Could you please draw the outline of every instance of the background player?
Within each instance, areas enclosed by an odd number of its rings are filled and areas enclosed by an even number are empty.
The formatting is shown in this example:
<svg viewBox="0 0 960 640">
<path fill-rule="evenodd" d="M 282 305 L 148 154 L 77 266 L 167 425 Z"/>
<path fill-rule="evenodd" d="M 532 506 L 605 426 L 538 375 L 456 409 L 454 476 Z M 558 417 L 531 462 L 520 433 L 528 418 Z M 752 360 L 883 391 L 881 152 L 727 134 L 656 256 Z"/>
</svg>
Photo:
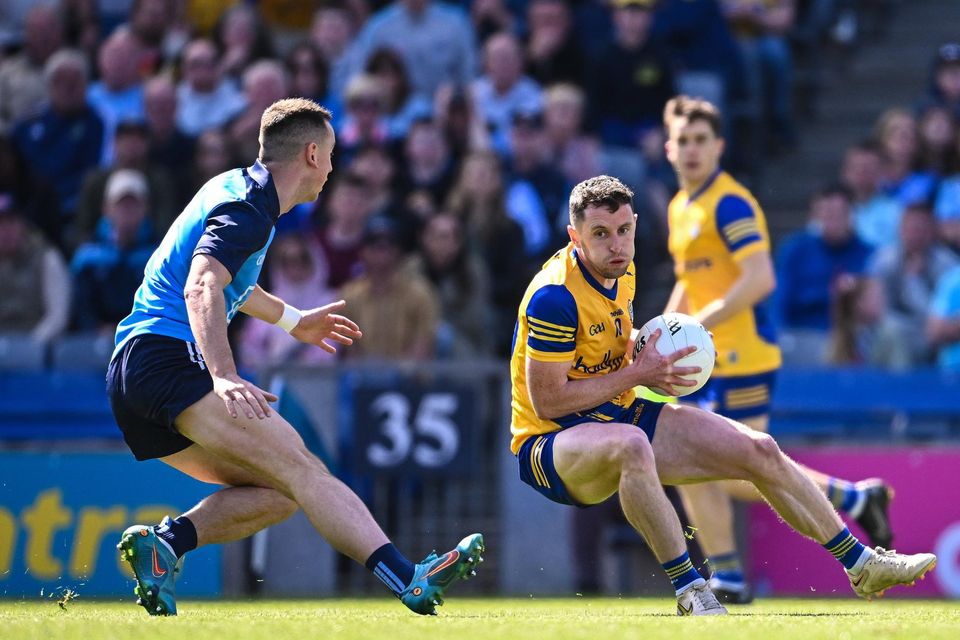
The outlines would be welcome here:
<svg viewBox="0 0 960 640">
<path fill-rule="evenodd" d="M 768 428 L 770 397 L 781 357 L 765 302 L 776 283 L 766 223 L 763 212 L 751 193 L 718 166 L 724 149 L 719 111 L 711 103 L 681 95 L 669 101 L 663 115 L 667 131 L 666 154 L 677 173 L 681 188 L 669 205 L 669 245 L 677 280 L 666 311 L 681 311 L 696 317 L 714 336 L 718 354 L 716 368 L 706 386 L 682 399 L 763 432 Z M 697 537 L 712 570 L 711 586 L 721 599 L 739 604 L 753 599 L 746 584 L 734 537 L 732 497 L 754 501 L 762 499 L 755 489 L 745 483 L 711 483 L 681 488 L 680 493 L 692 523 L 697 527 Z M 835 507 L 858 522 L 876 546 L 889 547 L 892 537 L 886 511 L 891 492 L 879 479 L 853 483 L 806 469 L 808 474 L 827 495 Z"/>
<path fill-rule="evenodd" d="M 634 291 L 633 254 L 636 215 L 632 211 L 632 192 L 614 177 L 602 176 L 579 183 L 570 195 L 569 245 L 552 257 L 530 283 L 519 308 L 511 362 L 512 398 L 511 449 L 518 457 L 521 479 L 546 497 L 563 504 L 582 505 L 598 504 L 618 491 L 624 513 L 633 527 L 640 532 L 675 586 L 679 615 L 726 613 L 690 560 L 678 517 L 660 484 L 683 484 L 721 478 L 749 480 L 790 526 L 821 544 L 842 563 L 858 596 L 873 597 L 893 585 L 910 583 L 932 568 L 937 560 L 932 554 L 903 555 L 866 548 L 848 531 L 821 492 L 804 472 L 783 454 L 770 436 L 701 409 L 636 399 L 635 385 L 653 386 L 673 392 L 674 387 L 694 384 L 680 377 L 700 370 L 673 364 L 696 347 L 687 347 L 664 358 L 656 350 L 657 331 L 633 363 L 628 361 Z"/>
<path fill-rule="evenodd" d="M 307 450 L 298 433 L 267 404 L 277 398 L 238 376 L 227 338 L 227 325 L 238 311 L 278 325 L 302 341 L 334 352 L 331 341 L 349 345 L 362 335 L 355 323 L 338 313 L 344 301 L 301 312 L 260 288 L 256 282 L 278 218 L 297 204 L 315 200 L 328 178 L 335 139 L 329 112 L 311 101 L 297 98 L 277 101 L 261 117 L 259 158 L 251 167 L 225 172 L 205 184 L 174 223 L 147 266 L 130 315 L 120 323 L 106 384 L 113 412 L 126 441 L 138 460 L 155 458 L 199 480 L 225 486 L 176 519 L 166 518 L 158 527 L 135 525 L 125 531 L 118 546 L 136 574 L 138 602 L 152 615 L 176 615 L 174 584 L 184 554 L 200 545 L 235 541 L 282 520 L 301 507 L 316 529 L 334 548 L 369 568 L 407 606 L 419 614 L 434 613 L 447 585 L 473 571 L 483 549 L 482 535 L 469 535 L 454 549 L 438 558 L 434 553 L 415 566 L 392 545 L 360 499 Z"/>
</svg>

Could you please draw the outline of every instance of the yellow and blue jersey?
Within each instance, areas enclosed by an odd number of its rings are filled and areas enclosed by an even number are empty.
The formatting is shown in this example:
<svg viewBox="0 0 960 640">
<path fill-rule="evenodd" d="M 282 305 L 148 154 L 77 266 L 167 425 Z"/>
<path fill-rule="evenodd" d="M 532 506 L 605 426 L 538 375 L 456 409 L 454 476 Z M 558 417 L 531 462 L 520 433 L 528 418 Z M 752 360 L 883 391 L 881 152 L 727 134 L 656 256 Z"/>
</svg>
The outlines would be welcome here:
<svg viewBox="0 0 960 640">
<path fill-rule="evenodd" d="M 621 368 L 627 361 L 626 348 L 633 324 L 632 306 L 635 293 L 635 275 L 632 267 L 608 289 L 595 279 L 582 264 L 575 248 L 570 244 L 547 261 L 528 287 L 520 304 L 513 342 L 511 362 L 512 397 L 511 450 L 515 455 L 526 440 L 533 436 L 552 432 L 586 421 L 609 422 L 619 418 L 634 404 L 635 394 L 631 389 L 595 408 L 550 420 L 539 418 L 533 409 L 526 380 L 526 357 L 543 362 L 570 362 L 569 379 L 579 379 L 608 374 Z"/>
<path fill-rule="evenodd" d="M 758 251 L 770 251 L 770 242 L 764 214 L 750 192 L 725 172 L 716 171 L 696 193 L 690 194 L 682 190 L 673 198 L 668 208 L 669 231 L 669 250 L 673 259 L 678 282 L 682 284 L 687 295 L 688 313 L 693 315 L 727 292 L 741 274 L 741 261 Z M 718 355 L 713 377 L 749 376 L 778 369 L 782 361 L 772 320 L 766 302 L 762 302 L 711 328 Z"/>
</svg>

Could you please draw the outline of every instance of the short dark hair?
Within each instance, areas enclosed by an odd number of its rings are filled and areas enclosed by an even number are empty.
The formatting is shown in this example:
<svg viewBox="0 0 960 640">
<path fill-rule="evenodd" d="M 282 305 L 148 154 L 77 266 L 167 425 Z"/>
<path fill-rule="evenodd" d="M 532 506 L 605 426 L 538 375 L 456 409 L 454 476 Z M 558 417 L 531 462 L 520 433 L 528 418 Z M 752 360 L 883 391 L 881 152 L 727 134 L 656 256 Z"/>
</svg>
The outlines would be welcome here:
<svg viewBox="0 0 960 640">
<path fill-rule="evenodd" d="M 683 118 L 690 122 L 701 120 L 707 122 L 716 137 L 722 137 L 722 117 L 719 110 L 715 105 L 704 99 L 692 97 L 685 95 L 679 95 L 667 101 L 663 114 L 663 122 L 669 133 L 670 124 L 675 120 Z"/>
<path fill-rule="evenodd" d="M 831 182 L 821 187 L 815 191 L 811 198 L 811 204 L 824 198 L 837 197 L 841 197 L 849 204 L 854 203 L 854 195 L 851 189 L 841 182 Z"/>
<path fill-rule="evenodd" d="M 288 160 L 295 156 L 306 142 L 312 137 L 322 138 L 327 135 L 327 127 L 332 117 L 331 112 L 313 101 L 305 98 L 286 98 L 278 101 L 269 106 L 262 115 L 259 135 L 260 145 L 260 160 L 263 162 Z"/>
<path fill-rule="evenodd" d="M 617 178 L 606 175 L 601 175 L 583 181 L 576 185 L 571 192 L 569 203 L 569 212 L 571 224 L 575 225 L 584 219 L 584 210 L 589 206 L 605 207 L 612 213 L 624 205 L 632 204 L 633 192 Z"/>
<path fill-rule="evenodd" d="M 848 152 L 853 151 L 872 154 L 872 155 L 883 156 L 883 150 L 879 143 L 874 138 L 867 138 L 859 141 L 847 149 Z"/>
</svg>

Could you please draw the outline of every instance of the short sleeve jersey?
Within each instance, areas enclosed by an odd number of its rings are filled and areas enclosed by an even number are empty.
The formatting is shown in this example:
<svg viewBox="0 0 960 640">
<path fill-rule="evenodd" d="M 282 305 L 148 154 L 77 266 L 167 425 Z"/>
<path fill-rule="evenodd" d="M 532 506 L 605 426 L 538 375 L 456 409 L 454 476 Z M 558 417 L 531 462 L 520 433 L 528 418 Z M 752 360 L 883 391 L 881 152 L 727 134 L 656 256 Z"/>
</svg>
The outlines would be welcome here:
<svg viewBox="0 0 960 640">
<path fill-rule="evenodd" d="M 682 190 L 672 199 L 668 210 L 669 232 L 669 250 L 673 259 L 676 277 L 686 290 L 689 314 L 696 314 L 709 303 L 723 296 L 741 275 L 741 260 L 759 251 L 770 251 L 770 243 L 764 214 L 750 192 L 726 173 L 718 171 L 697 192 L 690 194 Z M 780 366 L 781 357 L 767 300 L 745 310 L 712 328 L 718 356 L 714 377 L 751 375 L 775 370 Z"/>
<path fill-rule="evenodd" d="M 195 342 L 189 323 L 184 296 L 184 292 L 193 256 L 203 254 L 218 260 L 230 273 L 233 279 L 224 289 L 227 322 L 231 321 L 256 286 L 266 253 L 274 235 L 276 222 L 280 214 L 278 196 L 270 174 L 263 164 L 256 162 L 253 166 L 229 171 L 214 177 L 203 186 L 172 225 L 146 266 L 143 281 L 136 293 L 132 311 L 117 327 L 114 356 L 132 337 L 143 334 L 156 334 Z"/>
<path fill-rule="evenodd" d="M 526 357 L 539 361 L 571 363 L 567 378 L 580 379 L 605 375 L 619 369 L 626 364 L 626 350 L 633 323 L 633 301 L 635 293 L 635 275 L 632 267 L 608 289 L 595 279 L 582 264 L 574 246 L 570 244 L 547 261 L 528 287 L 520 305 L 513 343 L 511 361 L 512 399 L 511 450 L 516 454 L 527 437 L 556 431 L 581 421 L 584 416 L 593 416 L 605 421 L 619 409 L 630 406 L 636 397 L 633 390 L 625 391 L 612 400 L 597 407 L 550 420 L 541 419 L 535 413 L 529 395 L 526 378 Z"/>
</svg>

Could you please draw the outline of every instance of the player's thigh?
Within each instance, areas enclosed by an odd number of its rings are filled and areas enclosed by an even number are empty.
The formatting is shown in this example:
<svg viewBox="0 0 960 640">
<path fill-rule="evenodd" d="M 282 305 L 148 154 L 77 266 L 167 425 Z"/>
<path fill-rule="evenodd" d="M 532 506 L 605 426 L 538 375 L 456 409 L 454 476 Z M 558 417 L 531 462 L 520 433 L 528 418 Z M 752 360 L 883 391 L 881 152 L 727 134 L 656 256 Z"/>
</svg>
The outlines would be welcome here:
<svg viewBox="0 0 960 640">
<path fill-rule="evenodd" d="M 159 458 L 164 463 L 200 481 L 213 484 L 232 486 L 254 486 L 270 488 L 264 478 L 252 472 L 246 468 L 210 452 L 197 444 L 193 444 L 187 448 L 171 455 Z"/>
<path fill-rule="evenodd" d="M 220 397 L 211 392 L 179 414 L 175 422 L 177 430 L 209 453 L 244 468 L 262 480 L 267 486 L 279 489 L 291 486 L 291 482 L 306 469 L 323 464 L 307 450 L 302 439 L 295 429 L 275 411 L 265 418 L 248 418 L 241 413 L 235 418 L 231 417 Z"/>
<path fill-rule="evenodd" d="M 554 467 L 571 497 L 583 504 L 595 504 L 608 498 L 618 490 L 624 455 L 644 456 L 645 450 L 651 453 L 646 434 L 637 426 L 620 423 L 586 423 L 565 429 L 556 436 L 553 445 L 553 461 Z"/>
<path fill-rule="evenodd" d="M 758 456 L 769 454 L 776 446 L 768 435 L 749 428 L 733 420 L 691 406 L 665 405 L 657 423 L 656 434 L 652 444 L 660 479 L 665 484 L 682 484 L 723 479 L 749 479 L 758 462 Z"/>
</svg>

